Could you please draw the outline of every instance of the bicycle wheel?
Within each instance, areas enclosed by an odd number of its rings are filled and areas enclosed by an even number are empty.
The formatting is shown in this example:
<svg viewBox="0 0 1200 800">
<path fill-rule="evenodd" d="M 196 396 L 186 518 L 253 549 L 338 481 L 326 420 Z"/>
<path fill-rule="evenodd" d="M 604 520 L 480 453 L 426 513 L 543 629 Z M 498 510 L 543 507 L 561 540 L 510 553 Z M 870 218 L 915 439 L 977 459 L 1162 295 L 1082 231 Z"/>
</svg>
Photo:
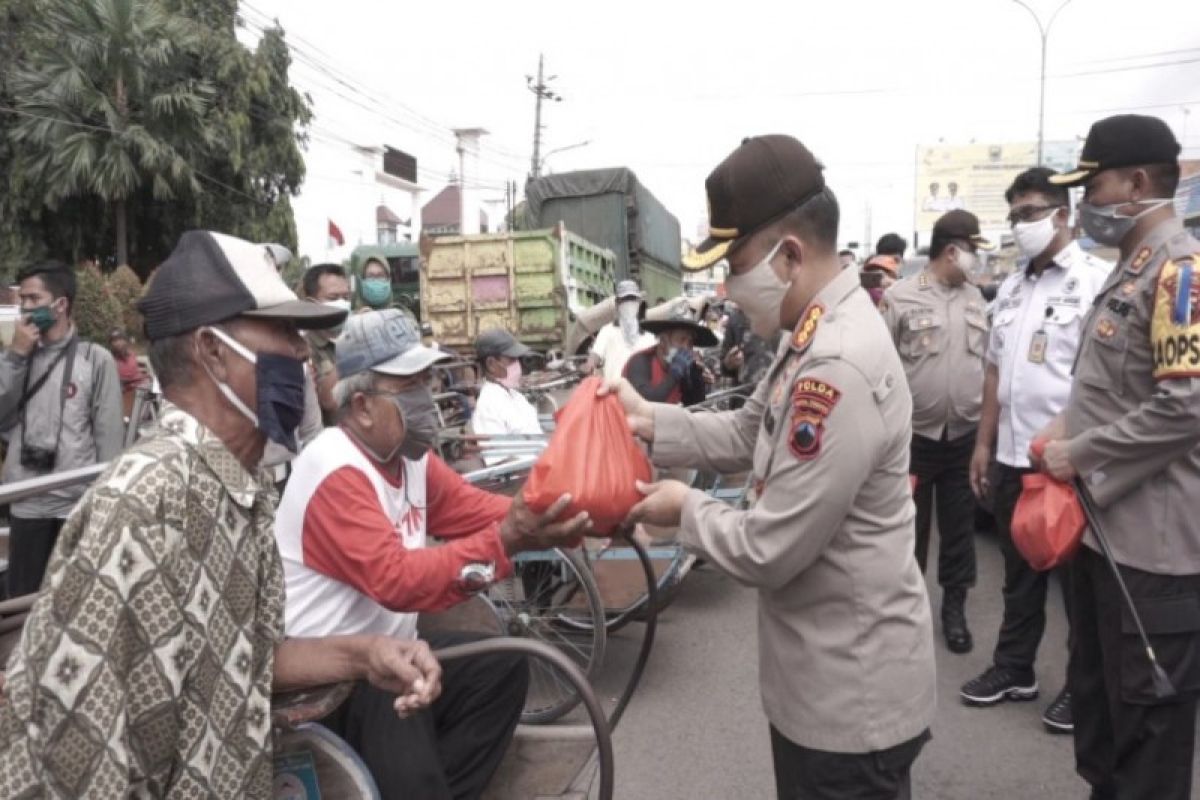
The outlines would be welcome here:
<svg viewBox="0 0 1200 800">
<path fill-rule="evenodd" d="M 561 650 L 576 662 L 590 679 L 595 679 L 603 660 L 606 640 L 605 626 L 594 621 L 604 619 L 604 610 L 592 575 L 578 552 L 556 549 L 518 554 L 513 558 L 514 574 L 490 588 L 488 594 L 507 635 L 537 639 Z M 562 717 L 580 702 L 577 690 L 551 666 L 543 661 L 530 661 L 530 685 L 521 721 L 528 723 L 546 723 Z"/>
</svg>

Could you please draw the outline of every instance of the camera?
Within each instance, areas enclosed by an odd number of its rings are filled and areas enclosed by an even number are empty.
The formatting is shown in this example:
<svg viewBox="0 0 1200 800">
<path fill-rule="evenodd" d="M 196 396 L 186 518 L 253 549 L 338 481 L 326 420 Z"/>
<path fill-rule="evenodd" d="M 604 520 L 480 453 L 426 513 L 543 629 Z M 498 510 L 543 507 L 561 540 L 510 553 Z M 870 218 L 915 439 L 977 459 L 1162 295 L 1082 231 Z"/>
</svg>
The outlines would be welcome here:
<svg viewBox="0 0 1200 800">
<path fill-rule="evenodd" d="M 882 288 L 883 282 L 883 273 L 876 270 L 871 270 L 860 273 L 860 280 L 862 288 L 867 289 L 878 288 Z"/>
<path fill-rule="evenodd" d="M 23 467 L 33 471 L 45 473 L 50 472 L 54 469 L 56 462 L 56 450 L 28 445 L 22 445 L 20 453 L 20 462 Z"/>
</svg>

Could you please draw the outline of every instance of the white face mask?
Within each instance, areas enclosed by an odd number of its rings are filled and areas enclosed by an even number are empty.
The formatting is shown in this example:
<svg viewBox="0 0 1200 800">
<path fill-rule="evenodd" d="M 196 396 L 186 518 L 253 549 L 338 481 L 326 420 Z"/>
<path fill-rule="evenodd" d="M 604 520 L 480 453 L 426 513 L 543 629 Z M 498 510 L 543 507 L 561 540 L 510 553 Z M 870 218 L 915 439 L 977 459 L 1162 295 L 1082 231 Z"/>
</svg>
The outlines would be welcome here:
<svg viewBox="0 0 1200 800">
<path fill-rule="evenodd" d="M 1012 226 L 1012 232 L 1018 248 L 1026 258 L 1033 259 L 1045 252 L 1057 234 L 1057 229 L 1054 222 L 1057 211 L 1043 219 L 1029 222 L 1018 222 Z"/>
<path fill-rule="evenodd" d="M 780 310 L 783 299 L 791 283 L 781 282 L 770 263 L 784 243 L 781 239 L 765 257 L 746 273 L 727 276 L 725 283 L 727 296 L 741 308 L 749 321 L 753 332 L 766 340 L 780 330 Z"/>
<path fill-rule="evenodd" d="M 497 381 L 508 389 L 517 390 L 520 386 L 520 381 L 523 373 L 521 364 L 519 360 L 515 360 L 507 366 L 505 375 Z"/>
<path fill-rule="evenodd" d="M 979 277 L 982 272 L 982 262 L 977 254 L 954 246 L 958 253 L 958 259 L 957 264 L 959 269 L 967 279 L 971 279 Z"/>
<path fill-rule="evenodd" d="M 631 302 L 627 301 L 618 304 L 617 309 L 618 322 L 626 343 L 631 346 L 636 343 L 640 333 L 640 325 L 637 317 L 640 305 L 637 301 Z"/>
</svg>

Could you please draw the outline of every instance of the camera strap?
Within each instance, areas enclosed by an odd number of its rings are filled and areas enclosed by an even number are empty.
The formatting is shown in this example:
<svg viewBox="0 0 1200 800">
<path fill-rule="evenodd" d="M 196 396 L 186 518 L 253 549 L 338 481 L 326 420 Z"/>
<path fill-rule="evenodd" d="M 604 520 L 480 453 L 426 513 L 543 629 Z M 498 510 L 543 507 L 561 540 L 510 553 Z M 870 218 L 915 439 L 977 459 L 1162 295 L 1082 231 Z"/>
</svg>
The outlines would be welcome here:
<svg viewBox="0 0 1200 800">
<path fill-rule="evenodd" d="M 46 383 L 64 357 L 66 361 L 60 388 L 60 410 L 57 430 L 53 447 L 57 451 L 63 427 L 65 414 L 65 406 L 70 389 L 74 362 L 78 341 L 78 334 L 72 334 L 71 339 L 57 355 L 47 369 L 31 387 L 28 386 L 31 369 L 27 371 L 25 377 L 25 387 L 18 408 L 21 424 L 21 446 L 24 447 L 26 434 L 25 415 L 28 402 Z"/>
</svg>

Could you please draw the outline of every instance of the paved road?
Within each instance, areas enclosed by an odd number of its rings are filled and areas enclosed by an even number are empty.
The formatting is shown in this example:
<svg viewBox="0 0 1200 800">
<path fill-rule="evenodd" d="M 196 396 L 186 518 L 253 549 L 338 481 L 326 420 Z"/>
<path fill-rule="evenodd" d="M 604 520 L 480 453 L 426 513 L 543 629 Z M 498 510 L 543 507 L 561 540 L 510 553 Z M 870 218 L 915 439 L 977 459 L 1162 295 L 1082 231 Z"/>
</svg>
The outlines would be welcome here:
<svg viewBox="0 0 1200 800">
<path fill-rule="evenodd" d="M 690 574 L 677 599 L 660 620 L 659 636 L 641 686 L 615 736 L 618 798 L 622 800 L 747 800 L 774 797 L 766 721 L 759 704 L 756 673 L 755 595 L 709 567 Z M 914 796 L 923 800 L 986 800 L 990 798 L 1086 798 L 1086 786 L 1074 775 L 1071 739 L 1043 732 L 1039 714 L 1061 686 L 1065 665 L 1065 627 L 1060 594 L 1052 592 L 1053 607 L 1038 674 L 1044 694 L 1038 701 L 981 709 L 964 707 L 957 698 L 957 687 L 987 666 L 999 623 L 1002 562 L 993 539 L 978 537 L 979 584 L 968 600 L 968 611 L 977 642 L 974 653 L 956 657 L 938 645 L 939 705 L 931 741 L 914 769 Z M 640 625 L 614 636 L 606 663 L 613 665 L 599 686 L 611 698 L 636 655 Z M 930 592 L 936 608 L 941 594 L 934 584 Z"/>
</svg>

